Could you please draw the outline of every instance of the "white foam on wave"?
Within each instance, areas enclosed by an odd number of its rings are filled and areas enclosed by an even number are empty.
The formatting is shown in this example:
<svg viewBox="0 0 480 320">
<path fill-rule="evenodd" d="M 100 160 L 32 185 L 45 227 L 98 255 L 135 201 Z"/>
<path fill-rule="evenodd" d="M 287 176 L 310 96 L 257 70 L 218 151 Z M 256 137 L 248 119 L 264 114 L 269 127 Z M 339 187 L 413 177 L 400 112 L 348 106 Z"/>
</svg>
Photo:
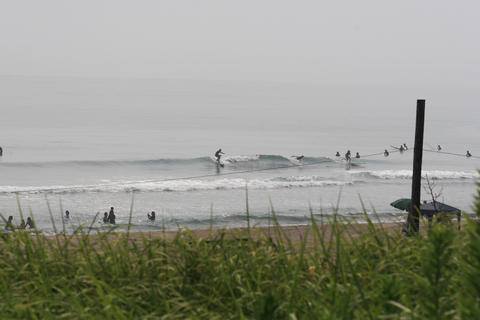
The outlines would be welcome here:
<svg viewBox="0 0 480 320">
<path fill-rule="evenodd" d="M 68 186 L 64 185 L 42 186 L 0 186 L 0 193 L 28 193 L 32 194 L 43 193 L 71 193 L 94 192 L 129 192 L 133 191 L 144 192 L 177 192 L 211 190 L 228 190 L 244 188 L 247 186 L 251 189 L 271 189 L 290 188 L 313 187 L 336 186 L 347 185 L 360 182 L 368 182 L 368 180 L 404 180 L 411 179 L 412 175 L 411 170 L 380 170 L 376 171 L 362 170 L 352 170 L 347 172 L 350 178 L 338 180 L 319 176 L 296 176 L 278 177 L 267 179 L 250 179 L 238 178 L 170 180 L 166 181 L 158 180 L 126 181 L 109 182 L 105 181 L 99 184 L 85 185 L 74 185 Z M 478 173 L 474 171 L 447 171 L 434 170 L 430 171 L 423 171 L 423 176 L 427 175 L 432 180 L 458 180 L 462 181 L 479 179 L 480 177 Z"/>
<path fill-rule="evenodd" d="M 43 193 L 70 193 L 93 192 L 129 192 L 133 191 L 144 192 L 169 192 L 167 191 L 176 192 L 211 190 L 228 190 L 245 188 L 246 185 L 251 189 L 271 189 L 290 188 L 311 187 L 336 186 L 350 184 L 351 182 L 329 180 L 325 180 L 315 177 L 290 177 L 286 178 L 262 179 L 253 179 L 249 180 L 241 178 L 206 180 L 195 179 L 166 181 L 129 181 L 92 185 L 82 185 L 64 186 L 60 185 L 54 186 L 30 186 L 26 187 L 18 186 L 0 186 L 0 193 L 28 193 L 32 194 Z"/>
<path fill-rule="evenodd" d="M 380 170 L 376 171 L 366 170 L 353 170 L 349 172 L 353 177 L 369 177 L 373 178 L 389 180 L 394 179 L 412 179 L 412 170 Z M 422 176 L 424 179 L 427 175 L 429 179 L 436 180 L 456 180 L 473 179 L 477 179 L 480 177 L 477 171 L 454 171 L 432 170 L 429 171 L 422 171 Z"/>
</svg>

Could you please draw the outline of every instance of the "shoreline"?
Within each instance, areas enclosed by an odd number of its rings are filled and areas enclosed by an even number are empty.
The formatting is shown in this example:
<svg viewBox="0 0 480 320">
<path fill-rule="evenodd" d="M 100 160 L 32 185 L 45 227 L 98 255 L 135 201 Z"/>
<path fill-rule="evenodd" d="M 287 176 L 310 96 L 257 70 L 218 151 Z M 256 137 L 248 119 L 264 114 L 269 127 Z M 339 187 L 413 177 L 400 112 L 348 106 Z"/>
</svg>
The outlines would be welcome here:
<svg viewBox="0 0 480 320">
<path fill-rule="evenodd" d="M 179 235 L 187 238 L 209 242 L 222 238 L 230 240 L 238 240 L 242 241 L 264 239 L 270 238 L 282 241 L 286 239 L 294 244 L 299 244 L 306 239 L 307 248 L 311 246 L 314 240 L 313 231 L 313 227 L 310 223 L 309 225 L 267 226 L 254 226 L 250 228 L 250 234 L 247 227 L 203 228 L 192 229 L 186 228 L 181 228 L 177 230 L 133 231 L 128 231 L 128 239 L 136 243 L 142 243 L 142 241 L 163 240 L 172 241 Z M 337 225 L 341 233 L 347 238 L 353 239 L 367 233 L 371 226 L 367 223 L 346 223 Z M 401 222 L 389 222 L 387 223 L 371 223 L 376 231 L 390 235 L 401 234 Z M 96 242 L 101 239 L 115 239 L 122 238 L 127 235 L 127 230 L 120 231 L 91 233 L 87 236 L 91 241 Z M 332 223 L 317 224 L 318 231 L 322 238 L 326 240 L 330 238 L 334 230 Z M 79 234 L 74 235 L 70 234 L 65 236 L 74 239 L 78 239 L 83 236 Z M 58 235 L 45 236 L 50 239 L 56 239 Z"/>
</svg>

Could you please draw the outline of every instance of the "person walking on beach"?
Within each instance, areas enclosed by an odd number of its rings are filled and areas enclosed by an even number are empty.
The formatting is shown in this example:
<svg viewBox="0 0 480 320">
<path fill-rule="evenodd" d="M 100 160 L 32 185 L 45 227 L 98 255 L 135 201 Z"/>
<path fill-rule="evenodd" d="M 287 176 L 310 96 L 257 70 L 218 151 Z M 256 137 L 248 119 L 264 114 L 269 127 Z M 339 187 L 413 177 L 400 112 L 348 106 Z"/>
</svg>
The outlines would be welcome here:
<svg viewBox="0 0 480 320">
<path fill-rule="evenodd" d="M 0 149 L 0 156 L 3 156 L 3 150 L 1 146 Z"/>
<path fill-rule="evenodd" d="M 225 154 L 222 151 L 221 147 L 220 149 L 215 152 L 215 155 L 217 163 L 220 163 L 220 159 L 222 154 Z"/>
<path fill-rule="evenodd" d="M 109 222 L 108 212 L 104 212 L 103 223 L 105 223 L 105 224 Z"/>
<path fill-rule="evenodd" d="M 467 158 L 472 156 L 472 155 L 469 150 L 467 150 L 466 155 Z"/>
<path fill-rule="evenodd" d="M 403 145 L 405 151 L 409 149 L 408 148 L 405 142 Z"/>
<path fill-rule="evenodd" d="M 108 217 L 108 220 L 110 224 L 115 224 L 115 217 L 116 219 L 114 212 L 114 207 L 111 207 L 110 210 Z"/>
<path fill-rule="evenodd" d="M 70 214 L 68 210 L 66 210 L 65 213 L 65 218 L 67 221 L 70 217 L 69 216 Z"/>
<path fill-rule="evenodd" d="M 27 220 L 26 225 L 27 226 L 31 229 L 35 228 L 34 227 L 33 221 L 30 216 L 29 218 L 28 216 Z"/>
<path fill-rule="evenodd" d="M 153 211 L 150 213 L 152 214 L 148 214 L 147 212 L 147 216 L 150 221 L 155 221 L 155 212 Z"/>
<path fill-rule="evenodd" d="M 437 151 L 441 151 L 442 149 L 440 145 L 437 145 Z"/>
</svg>

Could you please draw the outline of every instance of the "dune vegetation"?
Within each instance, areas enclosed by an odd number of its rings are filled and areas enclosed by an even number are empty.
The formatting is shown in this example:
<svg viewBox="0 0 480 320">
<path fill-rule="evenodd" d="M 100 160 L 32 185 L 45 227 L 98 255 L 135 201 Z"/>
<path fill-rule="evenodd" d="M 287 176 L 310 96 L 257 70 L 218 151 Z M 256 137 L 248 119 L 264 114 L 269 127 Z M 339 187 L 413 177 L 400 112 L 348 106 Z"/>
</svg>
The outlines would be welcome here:
<svg viewBox="0 0 480 320">
<path fill-rule="evenodd" d="M 278 224 L 268 229 L 252 227 L 234 231 L 211 230 L 206 237 L 200 237 L 188 230 L 181 230 L 170 238 L 162 231 L 157 237 L 150 234 L 111 231 L 92 234 L 87 227 L 69 235 L 59 231 L 55 237 L 18 229 L 0 234 L 0 319 L 97 318 L 104 319 L 394 319 L 475 319 L 480 313 L 480 225 L 477 219 L 467 219 L 461 230 L 447 223 L 435 223 L 416 236 L 405 237 L 398 231 L 386 230 L 382 224 L 369 221 L 361 226 L 335 215 L 329 222 L 317 222 L 312 216 L 312 225 L 302 236 L 300 241 L 292 241 Z M 473 204 L 480 217 L 480 187 Z M 272 218 L 275 223 L 275 213 L 272 209 Z"/>
</svg>

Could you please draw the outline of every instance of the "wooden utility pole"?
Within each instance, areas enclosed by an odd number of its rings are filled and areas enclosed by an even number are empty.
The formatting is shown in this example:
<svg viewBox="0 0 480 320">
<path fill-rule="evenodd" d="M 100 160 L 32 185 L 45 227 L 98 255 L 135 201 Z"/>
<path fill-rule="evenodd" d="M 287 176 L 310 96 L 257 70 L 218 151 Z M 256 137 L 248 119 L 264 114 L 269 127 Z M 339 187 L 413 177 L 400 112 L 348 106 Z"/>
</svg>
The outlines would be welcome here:
<svg viewBox="0 0 480 320">
<path fill-rule="evenodd" d="M 424 128 L 425 108 L 425 100 L 417 100 L 416 125 L 413 164 L 412 186 L 411 201 L 411 206 L 407 220 L 410 232 L 419 232 L 419 214 L 421 190 L 421 175 L 422 167 L 423 145 Z"/>
</svg>

